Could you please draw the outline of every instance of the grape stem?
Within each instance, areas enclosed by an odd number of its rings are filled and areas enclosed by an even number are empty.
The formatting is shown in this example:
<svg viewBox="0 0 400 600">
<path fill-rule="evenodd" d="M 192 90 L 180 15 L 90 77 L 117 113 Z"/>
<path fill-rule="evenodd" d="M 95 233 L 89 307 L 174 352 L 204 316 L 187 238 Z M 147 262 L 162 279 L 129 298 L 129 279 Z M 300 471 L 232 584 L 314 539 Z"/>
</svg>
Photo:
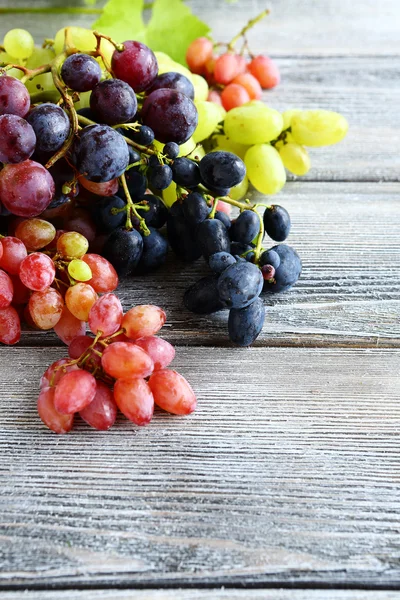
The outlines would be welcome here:
<svg viewBox="0 0 400 600">
<path fill-rule="evenodd" d="M 120 181 L 122 185 L 126 198 L 127 202 L 127 211 L 126 230 L 132 230 L 133 226 L 131 218 L 132 213 L 139 221 L 139 225 L 141 230 L 146 237 L 151 234 L 144 219 L 138 212 L 135 205 L 132 200 L 127 184 L 125 174 L 120 175 Z"/>
<path fill-rule="evenodd" d="M 108 41 L 114 46 L 117 51 L 122 52 L 124 49 L 124 45 L 116 42 L 110 37 L 100 33 L 96 31 L 92 31 L 95 36 L 98 42 L 98 50 L 100 45 L 101 39 L 104 39 Z"/>
<path fill-rule="evenodd" d="M 234 51 L 236 44 L 241 37 L 245 37 L 247 32 L 263 19 L 269 14 L 271 10 L 267 9 L 262 11 L 259 15 L 248 21 L 248 22 L 236 36 L 228 43 L 227 48 L 228 51 Z"/>
</svg>

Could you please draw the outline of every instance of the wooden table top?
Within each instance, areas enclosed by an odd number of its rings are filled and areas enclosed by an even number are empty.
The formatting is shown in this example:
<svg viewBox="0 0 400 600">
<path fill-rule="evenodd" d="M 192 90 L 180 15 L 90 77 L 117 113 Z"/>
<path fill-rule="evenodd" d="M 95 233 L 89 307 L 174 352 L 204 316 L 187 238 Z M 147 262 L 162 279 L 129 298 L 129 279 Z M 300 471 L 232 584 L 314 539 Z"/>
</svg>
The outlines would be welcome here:
<svg viewBox="0 0 400 600">
<path fill-rule="evenodd" d="M 252 349 L 234 349 L 227 341 L 227 314 L 200 318 L 182 309 L 182 292 L 206 270 L 202 263 L 185 267 L 173 260 L 155 275 L 134 278 L 120 286 L 124 304 L 153 303 L 163 306 L 169 315 L 164 337 L 178 345 L 175 365 L 191 382 L 199 398 L 198 412 L 184 420 L 158 412 L 150 426 L 139 429 L 123 419 L 108 433 L 97 432 L 80 423 L 70 435 L 58 437 L 40 425 L 35 406 L 40 375 L 50 363 L 66 354 L 54 335 L 26 332 L 17 348 L 0 347 L 0 598 L 14 600 L 84 599 L 193 600 L 392 600 L 400 598 L 400 492 L 399 441 L 400 409 L 400 3 L 396 0 L 271 0 L 272 16 L 253 31 L 251 46 L 276 58 L 282 73 L 282 85 L 264 95 L 267 103 L 276 108 L 324 108 L 341 111 L 351 123 L 347 139 L 337 146 L 311 150 L 313 166 L 308 176 L 289 182 L 275 200 L 290 210 L 293 226 L 289 241 L 301 254 L 305 272 L 292 292 L 268 299 L 264 331 Z M 191 0 L 192 9 L 213 26 L 216 40 L 226 41 L 265 6 L 264 0 L 239 0 L 236 5 L 214 0 Z M 94 17 L 75 15 L 26 15 L 0 15 L 0 40 L 11 27 L 27 27 L 39 39 L 50 36 L 64 24 L 89 24 Z M 0 0 L 0 7 L 28 5 L 27 0 Z M 51 4 L 35 0 L 35 6 Z"/>
</svg>

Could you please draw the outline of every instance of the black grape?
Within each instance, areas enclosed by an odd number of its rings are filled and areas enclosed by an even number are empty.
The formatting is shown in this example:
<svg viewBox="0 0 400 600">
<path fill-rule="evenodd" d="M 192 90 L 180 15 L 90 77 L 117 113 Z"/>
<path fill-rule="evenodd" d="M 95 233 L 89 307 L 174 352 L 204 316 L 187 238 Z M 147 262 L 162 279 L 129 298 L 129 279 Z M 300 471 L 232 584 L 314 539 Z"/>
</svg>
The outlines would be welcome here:
<svg viewBox="0 0 400 600">
<path fill-rule="evenodd" d="M 242 160 L 233 153 L 221 151 L 212 152 L 204 156 L 200 162 L 200 172 L 203 181 L 208 188 L 230 188 L 240 183 L 243 179 L 246 173 L 246 168 Z"/>
<path fill-rule="evenodd" d="M 27 120 L 35 131 L 36 137 L 36 150 L 40 152 L 55 152 L 60 149 L 68 137 L 70 129 L 70 121 L 65 111 L 57 105 L 50 103 L 44 103 L 32 109 L 27 117 Z"/>
<path fill-rule="evenodd" d="M 113 208 L 120 209 L 126 206 L 126 202 L 118 196 L 113 196 L 109 197 L 102 197 L 93 204 L 93 215 L 98 229 L 104 232 L 111 232 L 116 229 L 123 226 L 127 217 L 126 211 L 122 211 L 116 214 L 111 213 Z"/>
<path fill-rule="evenodd" d="M 240 243 L 249 244 L 258 234 L 260 230 L 260 220 L 258 215 L 255 211 L 247 210 L 241 212 L 235 221 L 233 221 L 229 233 L 232 240 Z"/>
<path fill-rule="evenodd" d="M 168 240 L 173 251 L 183 260 L 187 262 L 192 262 L 198 259 L 202 253 L 200 246 L 197 240 L 195 232 L 188 224 L 182 216 L 176 216 L 175 217 L 171 209 L 167 224 L 167 230 Z M 178 208 L 174 210 L 178 213 Z M 174 206 L 179 203 L 175 202 Z"/>
<path fill-rule="evenodd" d="M 144 219 L 147 225 L 156 229 L 160 229 L 166 223 L 168 216 L 168 210 L 167 208 L 159 197 L 150 194 L 146 194 L 143 198 L 147 203 L 149 210 L 145 212 L 143 211 L 139 211 L 141 215 Z"/>
<path fill-rule="evenodd" d="M 139 152 L 135 150 L 132 146 L 128 145 L 129 155 L 129 164 L 131 165 L 140 161 L 141 160 L 141 156 Z"/>
<path fill-rule="evenodd" d="M 290 216 L 286 209 L 278 205 L 272 205 L 267 207 L 263 217 L 265 230 L 269 237 L 274 240 L 280 242 L 285 240 L 288 236 L 290 232 L 291 224 Z"/>
<path fill-rule="evenodd" d="M 99 64 L 94 58 L 86 54 L 76 53 L 66 58 L 61 69 L 61 76 L 68 87 L 77 92 L 86 92 L 91 90 L 101 81 L 102 72 Z"/>
<path fill-rule="evenodd" d="M 204 221 L 208 216 L 211 210 L 211 209 L 207 204 L 202 194 L 198 192 L 192 192 L 186 196 L 183 201 L 182 206 L 184 216 L 188 223 L 192 225 L 196 225 Z"/>
<path fill-rule="evenodd" d="M 246 244 L 239 242 L 232 242 L 230 248 L 230 253 L 235 256 L 241 256 L 241 255 L 246 253 L 254 248 L 254 244 Z"/>
<path fill-rule="evenodd" d="M 147 236 L 143 236 L 143 252 L 138 267 L 138 271 L 145 273 L 149 271 L 154 270 L 161 266 L 165 263 L 168 249 L 168 245 L 167 241 L 156 229 L 150 228 L 151 233 Z"/>
<path fill-rule="evenodd" d="M 143 248 L 143 239 L 139 232 L 135 230 L 128 231 L 124 229 L 117 229 L 109 236 L 104 245 L 102 255 L 111 262 L 120 277 L 125 277 L 133 273 L 138 264 L 142 254 Z"/>
<path fill-rule="evenodd" d="M 171 141 L 181 144 L 187 141 L 192 135 L 197 127 L 198 119 L 197 109 L 192 100 L 182 93 L 174 90 L 166 89 L 160 89 L 154 91 L 145 99 L 141 113 L 144 124 L 152 128 L 158 141 L 165 143 Z"/>
<path fill-rule="evenodd" d="M 225 212 L 217 210 L 215 214 L 215 218 L 219 220 L 224 224 L 227 229 L 230 229 L 231 225 L 231 220 L 230 218 Z"/>
<path fill-rule="evenodd" d="M 75 143 L 72 155 L 72 159 L 79 172 L 92 182 L 106 182 L 120 176 L 125 170 L 129 162 L 129 152 L 126 142 L 120 134 L 110 127 L 106 125 L 91 125 L 83 129 L 80 133 L 80 137 Z"/>
<path fill-rule="evenodd" d="M 130 168 L 125 174 L 126 181 L 129 192 L 133 200 L 138 201 L 142 199 L 146 192 L 148 186 L 146 177 L 142 174 Z M 125 198 L 125 193 L 121 187 L 118 193 L 121 197 Z"/>
<path fill-rule="evenodd" d="M 230 340 L 237 345 L 243 347 L 251 345 L 255 341 L 262 329 L 265 318 L 265 308 L 261 299 L 257 298 L 253 303 L 246 307 L 241 309 L 231 309 L 229 313 L 228 325 L 228 329 Z"/>
<path fill-rule="evenodd" d="M 167 165 L 163 165 L 159 164 L 150 170 L 149 178 L 149 182 L 152 187 L 159 190 L 163 190 L 167 188 L 171 184 L 173 175 L 171 168 Z"/>
<path fill-rule="evenodd" d="M 201 180 L 200 171 L 197 163 L 191 160 L 184 157 L 181 157 L 176 159 L 172 165 L 173 179 L 175 183 L 183 187 L 188 188 L 194 188 L 198 186 Z"/>
<path fill-rule="evenodd" d="M 77 114 L 93 121 L 97 122 L 97 117 L 92 110 L 88 107 L 85 107 L 78 110 L 77 109 Z"/>
<path fill-rule="evenodd" d="M 218 311 L 226 307 L 219 297 L 217 288 L 218 276 L 216 275 L 210 275 L 201 279 L 187 289 L 184 295 L 183 301 L 186 308 L 190 311 L 197 314 L 210 314 Z"/>
<path fill-rule="evenodd" d="M 269 265 L 273 266 L 276 271 L 280 265 L 281 260 L 279 254 L 272 249 L 264 251 L 260 256 L 259 263 L 261 267 L 265 265 Z"/>
<path fill-rule="evenodd" d="M 173 159 L 177 158 L 179 154 L 180 150 L 179 145 L 174 142 L 168 142 L 164 147 L 163 149 L 163 153 L 170 158 Z"/>
<path fill-rule="evenodd" d="M 181 92 L 187 96 L 192 100 L 194 100 L 195 92 L 194 87 L 191 81 L 181 73 L 173 72 L 166 72 L 156 77 L 147 93 L 150 93 L 156 90 L 164 88 L 171 89 Z"/>
<path fill-rule="evenodd" d="M 236 259 L 230 254 L 226 252 L 219 252 L 214 254 L 209 257 L 209 265 L 211 269 L 214 273 L 221 274 L 226 268 L 235 263 L 236 263 Z"/>
<path fill-rule="evenodd" d="M 263 277 L 259 268 L 254 264 L 240 261 L 227 268 L 220 276 L 218 282 L 218 289 L 221 300 L 230 308 L 243 308 L 251 304 L 260 294 L 263 288 Z"/>
<path fill-rule="evenodd" d="M 221 221 L 217 219 L 207 219 L 198 225 L 197 236 L 203 256 L 207 259 L 213 254 L 220 252 L 230 252 L 230 241 L 228 231 Z"/>
<path fill-rule="evenodd" d="M 280 263 L 276 269 L 273 282 L 265 281 L 264 284 L 264 291 L 271 293 L 278 293 L 286 290 L 296 283 L 301 273 L 302 267 L 301 261 L 296 251 L 286 244 L 280 244 L 271 249 L 279 255 Z"/>
<path fill-rule="evenodd" d="M 152 144 L 155 138 L 154 132 L 151 128 L 141 124 L 139 131 L 126 130 L 125 136 L 126 136 L 133 141 L 143 146 L 148 146 Z"/>
<path fill-rule="evenodd" d="M 90 101 L 90 107 L 97 116 L 100 121 L 109 125 L 116 125 L 120 123 L 125 123 L 132 120 L 137 111 L 137 101 L 136 96 L 132 88 L 125 82 L 118 79 L 108 79 L 96 85 L 91 94 Z"/>
</svg>

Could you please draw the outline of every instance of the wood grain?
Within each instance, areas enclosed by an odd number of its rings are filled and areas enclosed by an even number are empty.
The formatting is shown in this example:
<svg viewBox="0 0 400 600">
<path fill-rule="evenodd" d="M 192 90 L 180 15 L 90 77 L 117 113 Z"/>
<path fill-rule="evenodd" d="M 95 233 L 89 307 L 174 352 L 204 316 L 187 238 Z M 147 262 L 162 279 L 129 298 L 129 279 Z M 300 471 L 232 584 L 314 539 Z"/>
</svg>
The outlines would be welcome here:
<svg viewBox="0 0 400 600">
<path fill-rule="evenodd" d="M 231 583 L 334 585 L 391 586 L 400 584 L 398 550 L 400 473 L 398 434 L 400 411 L 398 402 L 400 350 L 353 350 L 273 349 L 225 350 L 222 362 L 217 353 L 205 348 L 192 349 L 178 348 L 175 367 L 190 380 L 199 398 L 199 412 L 184 420 L 158 412 L 151 426 L 140 430 L 121 418 L 116 427 L 105 434 L 93 431 L 80 422 L 72 434 L 58 437 L 41 426 L 35 411 L 38 377 L 49 362 L 63 356 L 58 349 L 1 349 L 0 359 L 11 366 L 0 370 L 0 512 L 1 584 L 5 586 L 56 585 L 119 585 L 150 584 L 156 587 L 168 582 L 181 585 L 198 581 L 216 585 Z"/>
</svg>

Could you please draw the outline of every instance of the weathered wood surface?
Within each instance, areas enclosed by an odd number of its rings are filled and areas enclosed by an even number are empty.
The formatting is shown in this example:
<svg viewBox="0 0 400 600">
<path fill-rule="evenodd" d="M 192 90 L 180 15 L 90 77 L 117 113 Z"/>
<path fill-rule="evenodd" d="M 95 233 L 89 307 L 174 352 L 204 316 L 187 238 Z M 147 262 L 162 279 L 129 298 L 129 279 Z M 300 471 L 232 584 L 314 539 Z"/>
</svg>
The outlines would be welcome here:
<svg viewBox="0 0 400 600">
<path fill-rule="evenodd" d="M 139 591 L 123 590 L 90 590 L 78 591 L 74 590 L 45 592 L 41 591 L 6 592 L 0 593 L 0 600 L 177 600 L 304 600 L 398 600 L 399 596 L 398 592 L 392 591 L 373 591 L 351 590 L 347 591 L 329 590 L 285 590 L 281 589 L 267 590 L 255 590 L 225 589 L 216 588 L 207 590 L 195 589 L 181 589 L 152 591 L 152 590 Z"/>
<path fill-rule="evenodd" d="M 63 356 L 59 349 L 26 349 L 0 349 L 0 361 L 8 360 L 13 370 L 0 369 L 1 475 L 0 498 L 2 562 L 0 586 L 61 585 L 123 585 L 202 582 L 217 585 L 226 582 L 248 583 L 345 584 L 368 586 L 400 585 L 398 549 L 400 479 L 398 434 L 400 409 L 398 401 L 400 350 L 245 349 L 224 351 L 223 358 L 206 348 L 178 348 L 175 367 L 188 377 L 199 397 L 199 410 L 187 419 L 173 418 L 159 411 L 150 427 L 139 429 L 121 418 L 115 429 L 103 435 L 80 423 L 69 436 L 58 437 L 42 427 L 35 412 L 38 376 L 49 362 Z"/>
</svg>

